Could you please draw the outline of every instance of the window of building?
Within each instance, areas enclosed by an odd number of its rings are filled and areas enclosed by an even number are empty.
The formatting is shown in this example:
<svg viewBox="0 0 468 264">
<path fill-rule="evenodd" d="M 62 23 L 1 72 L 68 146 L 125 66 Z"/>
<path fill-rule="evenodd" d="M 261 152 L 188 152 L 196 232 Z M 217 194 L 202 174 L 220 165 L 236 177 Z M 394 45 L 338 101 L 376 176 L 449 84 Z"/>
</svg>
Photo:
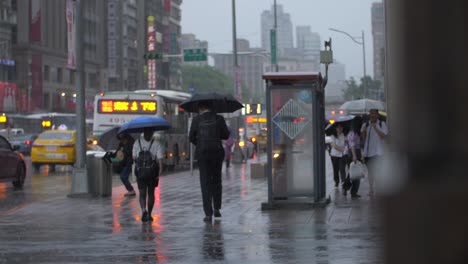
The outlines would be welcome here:
<svg viewBox="0 0 468 264">
<path fill-rule="evenodd" d="M 49 81 L 50 69 L 51 68 L 47 65 L 44 65 L 43 74 L 44 81 Z"/>
<path fill-rule="evenodd" d="M 75 71 L 71 70 L 69 70 L 69 84 L 75 84 Z"/>
<path fill-rule="evenodd" d="M 62 68 L 57 68 L 57 81 L 58 83 L 62 83 L 63 79 L 63 72 Z"/>
</svg>

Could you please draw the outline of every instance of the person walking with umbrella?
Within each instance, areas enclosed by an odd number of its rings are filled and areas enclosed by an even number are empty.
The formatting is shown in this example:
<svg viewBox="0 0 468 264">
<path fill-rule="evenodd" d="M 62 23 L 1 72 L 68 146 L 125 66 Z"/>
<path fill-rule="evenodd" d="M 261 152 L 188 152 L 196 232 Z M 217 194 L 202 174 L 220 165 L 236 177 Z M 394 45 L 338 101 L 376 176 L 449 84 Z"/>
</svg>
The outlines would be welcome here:
<svg viewBox="0 0 468 264">
<path fill-rule="evenodd" d="M 221 175 L 223 160 L 225 155 L 221 140 L 227 140 L 230 134 L 225 121 L 223 117 L 212 111 L 210 101 L 200 101 L 198 104 L 199 115 L 193 119 L 189 134 L 189 139 L 196 147 L 196 155 L 199 165 L 201 190 L 202 194 L 203 205 L 205 216 L 203 220 L 206 222 L 211 222 L 213 213 L 215 217 L 222 217 L 220 212 L 222 197 L 222 182 Z"/>
<path fill-rule="evenodd" d="M 143 136 L 136 141 L 133 146 L 133 157 L 137 162 L 137 166 L 135 171 L 139 192 L 139 201 L 142 212 L 142 222 L 153 221 L 152 212 L 155 201 L 155 189 L 158 185 L 159 181 L 159 176 L 161 176 L 163 171 L 163 149 L 159 142 L 153 139 L 154 129 L 148 127 L 143 129 Z M 150 158 L 150 164 L 153 168 L 149 176 L 143 174 L 147 173 L 139 166 L 139 159 L 143 159 L 142 156 L 145 152 L 149 152 Z"/>
<path fill-rule="evenodd" d="M 133 160 L 132 153 L 134 141 L 133 137 L 128 134 L 117 134 L 117 137 L 120 141 L 119 145 L 117 149 L 111 156 L 117 158 L 119 161 L 119 166 L 121 169 L 120 178 L 125 187 L 127 191 L 123 196 L 135 196 L 136 194 L 132 185 L 129 180 L 130 173 L 132 172 L 132 168 Z"/>
<path fill-rule="evenodd" d="M 165 118 L 142 116 L 122 125 L 119 130 L 118 134 L 127 133 L 144 133 L 133 144 L 132 155 L 136 164 L 135 169 L 135 174 L 137 178 L 137 183 L 139 191 L 139 201 L 142 212 L 141 222 L 153 221 L 152 212 L 155 201 L 155 189 L 158 185 L 159 181 L 159 176 L 161 176 L 163 171 L 163 149 L 159 141 L 153 138 L 154 132 L 160 130 L 166 130 L 171 127 Z"/>
</svg>

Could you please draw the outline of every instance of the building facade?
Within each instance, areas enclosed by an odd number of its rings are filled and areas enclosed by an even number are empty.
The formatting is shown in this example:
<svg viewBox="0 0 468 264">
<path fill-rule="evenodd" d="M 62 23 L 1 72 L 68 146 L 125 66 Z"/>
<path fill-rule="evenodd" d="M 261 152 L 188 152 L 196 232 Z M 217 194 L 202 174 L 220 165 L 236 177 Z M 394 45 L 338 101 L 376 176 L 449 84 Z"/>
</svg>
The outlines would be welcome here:
<svg viewBox="0 0 468 264">
<path fill-rule="evenodd" d="M 138 26 L 138 7 L 137 0 L 107 0 L 107 50 L 108 78 L 109 76 L 107 89 L 115 91 L 136 90 L 141 84 L 141 80 L 138 79 L 138 60 L 142 60 L 138 56 L 138 52 L 137 48 L 139 43 L 137 38 Z"/>
<path fill-rule="evenodd" d="M 25 103 L 24 101 L 26 92 L 24 89 L 19 91 L 16 82 L 16 62 L 13 57 L 12 50 L 13 45 L 16 43 L 17 23 L 17 10 L 16 1 L 10 0 L 1 0 L 0 3 L 0 112 L 10 112 L 23 111 L 25 107 Z"/>
<path fill-rule="evenodd" d="M 327 85 L 325 89 L 325 101 L 328 103 L 340 103 L 344 102 L 344 91 L 347 87 L 346 82 L 346 69 L 345 65 L 335 60 L 332 64 L 329 65 L 328 74 L 328 80 Z M 322 69 L 323 74 L 325 74 L 325 69 Z"/>
<path fill-rule="evenodd" d="M 284 54 L 285 49 L 294 47 L 293 36 L 293 28 L 291 20 L 290 14 L 284 12 L 282 5 L 277 5 L 277 42 L 277 47 L 278 55 L 281 56 Z M 270 42 L 270 30 L 274 28 L 274 4 L 270 10 L 266 10 L 262 12 L 261 19 L 261 41 L 263 50 L 271 51 Z"/>
<path fill-rule="evenodd" d="M 374 79 L 381 81 L 384 85 L 385 60 L 385 21 L 384 6 L 382 2 L 377 2 L 372 4 L 371 11 L 372 24 L 373 46 L 373 52 L 374 74 Z M 383 86 L 381 92 L 383 94 Z"/>
<path fill-rule="evenodd" d="M 17 1 L 18 17 L 24 18 L 18 20 L 17 35 L 17 40 L 13 47 L 13 52 L 17 65 L 17 82 L 19 89 L 27 91 L 28 104 L 28 112 L 39 111 L 74 112 L 76 103 L 75 85 L 76 81 L 75 72 L 67 67 L 68 59 L 68 48 L 66 11 L 67 1 L 43 0 L 35 0 L 33 1 Z M 85 73 L 84 74 L 86 99 L 85 100 L 87 114 L 92 116 L 94 95 L 107 86 L 107 77 L 106 54 L 107 49 L 106 28 L 106 1 L 83 0 L 82 21 L 83 36 L 82 34 Z"/>
<path fill-rule="evenodd" d="M 144 18 L 139 21 L 138 41 L 143 44 L 138 46 L 138 53 L 141 59 L 148 52 L 160 53 L 165 58 L 160 60 L 155 60 L 155 67 L 148 67 L 151 62 L 144 60 L 140 62 L 139 75 L 143 80 L 143 85 L 140 87 L 144 89 L 152 88 L 149 81 L 154 75 L 156 84 L 154 89 L 163 89 L 182 90 L 182 85 L 181 70 L 182 58 L 175 56 L 167 56 L 170 55 L 177 55 L 181 54 L 180 42 L 181 36 L 181 10 L 182 0 L 161 0 L 157 1 L 151 0 L 138 1 L 139 9 L 139 16 Z M 148 26 L 148 17 L 154 17 L 154 27 L 156 39 L 155 40 L 154 51 L 149 51 Z"/>
<path fill-rule="evenodd" d="M 318 68 L 320 63 L 320 57 L 321 39 L 319 34 L 311 31 L 311 26 L 296 26 L 296 44 L 298 49 L 302 50 L 303 56 L 304 59 L 309 60 L 316 61 L 316 68 Z"/>
<path fill-rule="evenodd" d="M 265 86 L 262 77 L 265 67 L 265 65 L 270 63 L 269 53 L 262 49 L 256 49 L 248 48 L 248 50 L 243 50 L 238 52 L 238 62 L 240 70 L 240 76 L 242 84 L 252 91 L 253 99 L 259 100 L 265 97 Z M 225 54 L 213 54 L 215 68 L 234 79 L 234 62 L 232 53 Z M 245 40 L 238 40 L 238 43 L 244 43 L 244 48 L 249 47 L 249 43 L 245 43 Z"/>
</svg>

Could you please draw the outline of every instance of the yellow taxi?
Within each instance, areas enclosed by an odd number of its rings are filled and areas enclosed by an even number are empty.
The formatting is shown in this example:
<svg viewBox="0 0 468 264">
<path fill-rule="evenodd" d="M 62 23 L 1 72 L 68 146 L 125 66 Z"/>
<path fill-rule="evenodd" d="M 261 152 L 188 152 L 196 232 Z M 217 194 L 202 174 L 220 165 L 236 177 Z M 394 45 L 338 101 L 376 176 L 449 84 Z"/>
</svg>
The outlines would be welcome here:
<svg viewBox="0 0 468 264">
<path fill-rule="evenodd" d="M 39 170 L 40 166 L 46 164 L 51 165 L 53 169 L 57 164 L 64 165 L 73 165 L 76 160 L 76 130 L 47 130 L 39 135 L 37 139 L 34 142 L 31 151 L 31 160 L 34 169 Z"/>
</svg>

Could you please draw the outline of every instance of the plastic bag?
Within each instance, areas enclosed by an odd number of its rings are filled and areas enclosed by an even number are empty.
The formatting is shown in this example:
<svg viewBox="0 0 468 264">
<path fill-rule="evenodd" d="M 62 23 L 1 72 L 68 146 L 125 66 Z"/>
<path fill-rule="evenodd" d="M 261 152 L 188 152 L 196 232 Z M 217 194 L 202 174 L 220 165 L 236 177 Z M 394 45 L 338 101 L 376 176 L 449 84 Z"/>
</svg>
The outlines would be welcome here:
<svg viewBox="0 0 468 264">
<path fill-rule="evenodd" d="M 349 171 L 350 179 L 353 180 L 355 180 L 360 179 L 365 177 L 367 173 L 367 166 L 364 164 L 360 162 L 353 162 L 350 164 Z"/>
</svg>

